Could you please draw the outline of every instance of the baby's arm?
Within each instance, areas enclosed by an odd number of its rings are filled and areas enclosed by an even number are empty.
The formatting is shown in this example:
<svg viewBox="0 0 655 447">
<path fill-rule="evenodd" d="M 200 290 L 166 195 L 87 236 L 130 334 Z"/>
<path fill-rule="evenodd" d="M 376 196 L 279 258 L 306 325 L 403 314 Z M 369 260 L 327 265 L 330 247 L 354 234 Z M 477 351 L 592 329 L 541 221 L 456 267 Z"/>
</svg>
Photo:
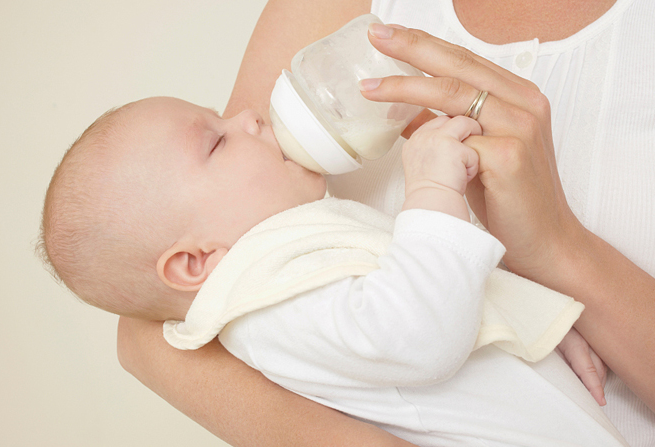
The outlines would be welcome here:
<svg viewBox="0 0 655 447">
<path fill-rule="evenodd" d="M 442 381 L 454 374 L 468 356 L 476 338 L 481 316 L 483 290 L 486 279 L 502 256 L 504 249 L 496 239 L 467 223 L 468 211 L 463 196 L 467 183 L 477 172 L 477 154 L 460 142 L 469 135 L 481 132 L 476 121 L 462 117 L 439 117 L 418 129 L 403 149 L 407 190 L 404 209 L 396 221 L 393 241 L 386 255 L 379 258 L 380 268 L 363 277 L 351 279 L 313 293 L 321 296 L 302 296 L 240 318 L 222 332 L 220 338 L 228 349 L 281 383 L 297 374 L 313 371 L 306 377 L 297 377 L 297 384 L 285 383 L 291 389 L 300 390 L 296 385 L 320 381 L 322 376 L 339 377 L 355 386 L 365 384 L 379 386 L 415 386 Z M 290 373 L 287 368 L 292 365 L 304 365 Z"/>
<path fill-rule="evenodd" d="M 415 131 L 403 148 L 403 157 L 406 179 L 406 201 L 403 209 L 422 208 L 440 211 L 468 220 L 469 216 L 466 206 L 462 199 L 467 183 L 477 174 L 478 162 L 477 153 L 460 142 L 470 135 L 479 134 L 481 129 L 476 121 L 463 117 L 450 118 L 441 116 L 426 123 Z M 600 405 L 605 405 L 604 391 L 603 387 L 606 379 L 606 366 L 582 336 L 573 327 L 556 349 L 559 354 L 566 361 Z"/>
<path fill-rule="evenodd" d="M 468 209 L 463 197 L 468 182 L 476 176 L 478 169 L 478 154 L 473 150 L 461 142 L 469 136 L 481 134 L 481 129 L 477 121 L 461 116 L 453 118 L 441 116 L 426 123 L 416 130 L 403 147 L 402 156 L 405 174 L 405 191 L 406 199 L 402 210 L 417 208 L 443 212 L 468 221 L 469 217 Z"/>
<path fill-rule="evenodd" d="M 484 287 L 487 278 L 505 251 L 496 239 L 467 222 L 444 213 L 420 209 L 413 209 L 401 212 L 396 221 L 393 239 L 386 254 L 378 258 L 380 268 L 360 277 L 350 277 L 241 317 L 228 325 L 218 337 L 229 351 L 283 386 L 303 394 L 322 395 L 313 386 L 335 384 L 340 386 L 367 387 L 425 386 L 447 380 L 461 367 L 473 348 L 481 319 Z"/>
<path fill-rule="evenodd" d="M 488 276 L 503 255 L 505 249 L 494 237 L 463 220 L 444 213 L 421 209 L 402 211 L 396 219 L 392 243 L 378 260 L 379 268 L 363 276 L 347 278 L 241 317 L 229 324 L 220 334 L 220 340 L 228 350 L 275 381 L 292 390 L 310 395 L 322 395 L 313 386 L 333 384 L 361 387 L 419 386 L 437 383 L 449 378 L 461 367 L 473 348 L 481 321 L 484 287 Z"/>
</svg>

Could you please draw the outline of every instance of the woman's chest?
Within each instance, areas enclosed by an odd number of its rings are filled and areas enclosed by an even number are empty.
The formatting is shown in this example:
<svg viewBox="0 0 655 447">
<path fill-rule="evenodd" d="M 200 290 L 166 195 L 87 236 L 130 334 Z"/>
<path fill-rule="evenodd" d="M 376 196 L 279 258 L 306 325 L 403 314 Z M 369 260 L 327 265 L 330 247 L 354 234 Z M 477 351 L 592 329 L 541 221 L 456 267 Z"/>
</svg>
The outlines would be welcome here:
<svg viewBox="0 0 655 447">
<path fill-rule="evenodd" d="M 472 35 L 485 42 L 498 45 L 531 40 L 536 38 L 541 42 L 559 41 L 573 35 L 595 21 L 608 11 L 617 0 L 506 0 L 502 1 L 492 0 L 452 0 L 453 6 L 461 25 Z"/>
</svg>

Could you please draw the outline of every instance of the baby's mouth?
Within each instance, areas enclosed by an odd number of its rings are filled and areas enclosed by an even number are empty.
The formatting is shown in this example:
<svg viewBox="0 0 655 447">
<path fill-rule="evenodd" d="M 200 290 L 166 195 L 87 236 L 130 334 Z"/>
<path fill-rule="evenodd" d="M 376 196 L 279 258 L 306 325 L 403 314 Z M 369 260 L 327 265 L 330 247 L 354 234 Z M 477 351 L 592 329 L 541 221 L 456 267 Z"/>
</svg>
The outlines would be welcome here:
<svg viewBox="0 0 655 447">
<path fill-rule="evenodd" d="M 282 155 L 283 159 L 283 161 L 286 161 L 291 160 L 285 154 L 280 145 L 275 134 L 272 129 L 272 126 L 267 126 L 275 144 L 279 150 Z"/>
</svg>

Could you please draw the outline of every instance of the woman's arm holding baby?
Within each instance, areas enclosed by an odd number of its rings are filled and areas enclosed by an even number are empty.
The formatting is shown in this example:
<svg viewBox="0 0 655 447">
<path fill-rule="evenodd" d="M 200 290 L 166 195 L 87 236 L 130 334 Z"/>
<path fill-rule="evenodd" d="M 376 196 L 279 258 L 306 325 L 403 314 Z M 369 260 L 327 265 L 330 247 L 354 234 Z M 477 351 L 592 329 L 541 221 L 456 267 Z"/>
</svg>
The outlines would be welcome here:
<svg viewBox="0 0 655 447">
<path fill-rule="evenodd" d="M 120 320 L 118 332 L 118 353 L 122 366 L 148 387 L 217 436 L 236 446 L 340 446 L 357 445 L 412 447 L 411 445 L 373 426 L 360 422 L 294 394 L 272 383 L 231 355 L 216 341 L 197 351 L 178 351 L 165 343 L 160 323 L 124 318 Z M 263 11 L 249 43 L 229 102 L 224 112 L 225 117 L 232 116 L 247 108 L 255 109 L 267 120 L 270 94 L 276 79 L 284 68 L 290 68 L 291 57 L 301 48 L 335 31 L 355 17 L 370 12 L 370 0 L 270 0 Z"/>
<path fill-rule="evenodd" d="M 212 433 L 234 446 L 331 446 L 411 447 L 411 444 L 397 438 L 378 428 L 358 421 L 292 393 L 276 385 L 231 355 L 216 341 L 196 351 L 183 351 L 172 348 L 163 340 L 161 322 L 138 320 L 122 317 L 119 324 L 118 339 L 118 355 L 122 366 L 145 385 Z"/>
<path fill-rule="evenodd" d="M 258 21 L 245 52 L 231 96 L 224 112 L 224 117 L 230 117 L 246 109 L 253 109 L 268 121 L 270 95 L 276 80 L 284 69 L 290 69 L 290 62 L 295 53 L 306 46 L 336 31 L 349 21 L 360 15 L 370 12 L 371 0 L 269 0 Z"/>
</svg>

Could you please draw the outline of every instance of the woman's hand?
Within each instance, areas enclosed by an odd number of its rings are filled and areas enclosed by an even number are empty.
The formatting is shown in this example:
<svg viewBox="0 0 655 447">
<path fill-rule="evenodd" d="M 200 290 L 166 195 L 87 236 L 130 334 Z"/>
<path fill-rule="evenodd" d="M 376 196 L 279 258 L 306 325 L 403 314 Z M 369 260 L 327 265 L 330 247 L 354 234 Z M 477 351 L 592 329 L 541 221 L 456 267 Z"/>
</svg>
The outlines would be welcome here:
<svg viewBox="0 0 655 447">
<path fill-rule="evenodd" d="M 556 168 L 551 127 L 549 102 L 535 85 L 462 48 L 416 30 L 378 25 L 371 25 L 369 38 L 373 45 L 383 53 L 417 67 L 433 77 L 393 77 L 361 81 L 362 94 L 370 100 L 407 102 L 442 111 L 451 116 L 464 114 L 481 90 L 490 92 L 478 118 L 484 134 L 470 137 L 463 142 L 479 152 L 479 178 L 469 183 L 467 197 L 474 211 L 483 223 L 506 247 L 505 264 L 514 272 L 581 301 L 587 307 L 575 326 L 603 360 L 655 412 L 655 338 L 651 325 L 655 319 L 655 279 L 606 242 L 583 227 L 568 206 Z"/>
<path fill-rule="evenodd" d="M 602 406 L 606 405 L 604 390 L 607 374 L 607 368 L 605 364 L 576 329 L 572 328 L 560 343 L 556 349 L 556 351 L 560 356 L 571 368 L 580 379 L 599 405 Z"/>
<path fill-rule="evenodd" d="M 390 56 L 409 63 L 434 77 L 392 77 L 383 79 L 376 88 L 362 92 L 370 100 L 407 102 L 442 111 L 451 116 L 464 114 L 481 90 L 490 92 L 478 117 L 484 135 L 467 138 L 466 143 L 480 154 L 480 171 L 478 179 L 470 183 L 467 193 L 469 203 L 480 220 L 508 249 L 504 262 L 512 271 L 532 279 L 548 282 L 547 276 L 556 261 L 560 261 L 572 243 L 586 232 L 567 205 L 555 165 L 548 101 L 533 84 L 460 47 L 450 44 L 421 31 L 377 25 L 371 25 L 370 40 L 380 51 Z M 375 86 L 379 80 L 368 80 L 362 87 Z"/>
</svg>

